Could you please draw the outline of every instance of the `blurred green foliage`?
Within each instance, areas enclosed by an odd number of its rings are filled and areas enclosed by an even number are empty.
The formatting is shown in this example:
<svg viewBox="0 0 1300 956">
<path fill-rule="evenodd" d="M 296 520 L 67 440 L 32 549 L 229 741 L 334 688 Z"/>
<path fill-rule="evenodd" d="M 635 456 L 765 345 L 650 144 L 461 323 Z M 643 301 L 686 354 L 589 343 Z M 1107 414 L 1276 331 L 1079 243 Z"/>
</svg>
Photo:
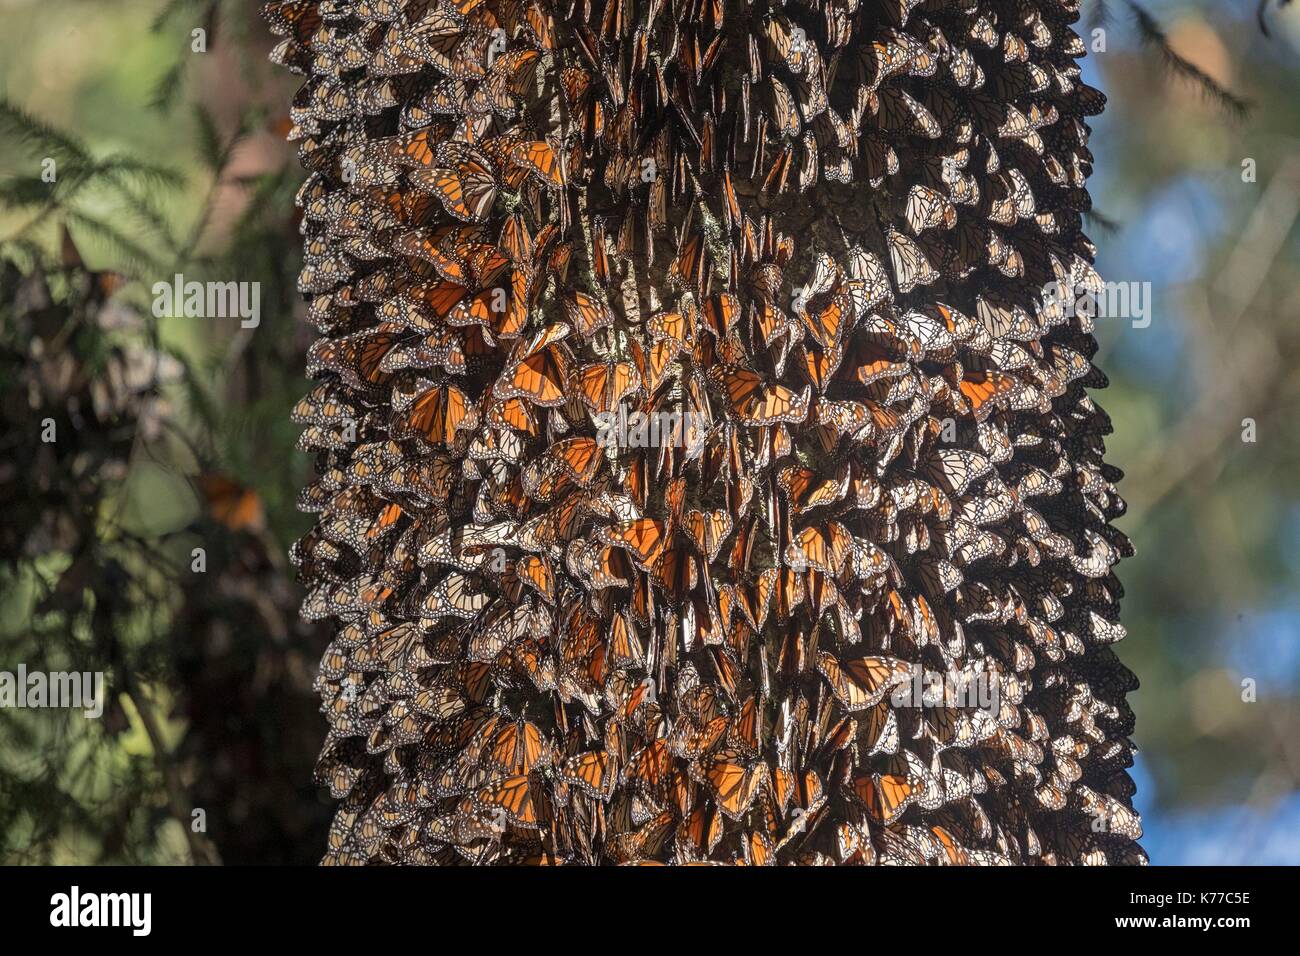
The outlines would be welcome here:
<svg viewBox="0 0 1300 956">
<path fill-rule="evenodd" d="M 311 678 L 326 635 L 296 619 L 299 598 L 285 554 L 306 523 L 293 505 L 310 469 L 287 413 L 306 388 L 300 360 L 309 341 L 296 288 L 300 244 L 292 202 L 300 173 L 275 124 L 293 91 L 264 61 L 269 45 L 251 2 L 5 4 L 0 50 L 6 95 L 0 113 L 0 407 L 4 408 L 6 513 L 0 565 L 0 668 L 102 670 L 112 702 L 100 721 L 67 711 L 0 710 L 0 862 L 315 862 L 329 815 L 310 778 L 322 728 Z M 259 282 L 262 323 L 241 330 L 239 322 L 153 315 L 151 286 L 180 272 L 187 280 Z M 50 416 L 58 422 L 59 441 L 40 443 L 40 424 Z M 191 52 L 192 29 L 205 29 L 206 53 Z M 205 549 L 206 571 L 192 570 L 193 548 Z M 207 832 L 195 833 L 195 810 L 201 810 Z"/>
</svg>

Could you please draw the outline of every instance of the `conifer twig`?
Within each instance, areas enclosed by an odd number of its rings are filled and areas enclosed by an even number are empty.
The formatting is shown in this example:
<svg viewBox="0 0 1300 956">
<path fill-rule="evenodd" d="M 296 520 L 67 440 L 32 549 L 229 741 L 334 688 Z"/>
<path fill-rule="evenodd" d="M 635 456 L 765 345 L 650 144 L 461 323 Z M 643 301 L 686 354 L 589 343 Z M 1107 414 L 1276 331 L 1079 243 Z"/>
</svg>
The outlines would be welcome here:
<svg viewBox="0 0 1300 956">
<path fill-rule="evenodd" d="M 1135 0 L 1126 0 L 1134 17 L 1142 42 L 1158 50 L 1166 66 L 1173 72 L 1197 85 L 1204 94 L 1236 119 L 1244 119 L 1252 108 L 1250 102 L 1227 89 L 1203 70 L 1176 52 L 1172 47 L 1164 30 L 1152 15 Z"/>
</svg>

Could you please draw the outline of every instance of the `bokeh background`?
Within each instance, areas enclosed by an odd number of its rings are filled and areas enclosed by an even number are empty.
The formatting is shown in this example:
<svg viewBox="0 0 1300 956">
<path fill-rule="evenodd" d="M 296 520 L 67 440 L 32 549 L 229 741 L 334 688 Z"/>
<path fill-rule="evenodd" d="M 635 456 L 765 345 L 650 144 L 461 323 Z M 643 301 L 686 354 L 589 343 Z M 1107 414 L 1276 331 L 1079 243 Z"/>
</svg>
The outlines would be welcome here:
<svg viewBox="0 0 1300 956">
<path fill-rule="evenodd" d="M 310 466 L 287 415 L 305 389 L 301 359 L 311 338 L 294 288 L 299 252 L 292 198 L 301 176 L 283 136 L 294 81 L 264 60 L 271 43 L 248 0 L 0 0 L 0 634 L 0 668 L 104 670 L 111 704 L 98 722 L 61 711 L 0 710 L 0 862 L 315 862 L 323 848 L 329 802 L 311 783 L 311 766 L 324 729 L 310 684 L 326 635 L 298 621 L 288 546 L 307 524 L 294 502 Z M 1150 284 L 1151 325 L 1099 319 L 1100 363 L 1113 384 L 1097 398 L 1115 421 L 1109 458 L 1125 471 L 1126 529 L 1139 552 L 1121 567 L 1128 638 L 1118 651 L 1139 676 L 1137 798 L 1153 863 L 1300 863 L 1300 373 L 1300 4 L 1144 0 L 1145 20 L 1126 2 L 1084 2 L 1085 78 L 1110 98 L 1095 126 L 1092 230 L 1105 279 Z M 188 279 L 260 281 L 263 313 L 257 330 L 232 320 L 154 319 L 149 287 L 179 271 Z M 75 440 L 41 444 L 40 423 L 49 416 Z M 56 184 L 40 181 L 43 159 L 55 159 Z M 193 548 L 203 548 L 207 570 L 193 571 Z"/>
</svg>

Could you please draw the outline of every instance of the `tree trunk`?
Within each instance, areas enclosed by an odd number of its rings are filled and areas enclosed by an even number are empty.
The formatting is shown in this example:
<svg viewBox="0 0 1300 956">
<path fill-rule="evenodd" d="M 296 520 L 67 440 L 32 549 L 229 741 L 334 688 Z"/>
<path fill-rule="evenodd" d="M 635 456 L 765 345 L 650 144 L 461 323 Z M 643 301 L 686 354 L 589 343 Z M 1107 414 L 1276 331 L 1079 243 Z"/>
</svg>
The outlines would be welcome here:
<svg viewBox="0 0 1300 956">
<path fill-rule="evenodd" d="M 1143 863 L 1130 780 L 1133 678 L 1108 646 L 1123 636 L 1113 564 L 1132 547 L 1109 523 L 1125 510 L 1102 452 L 1109 421 L 1085 390 L 1104 386 L 1089 315 L 1068 305 L 1101 287 L 1079 214 L 1088 208 L 1088 125 L 1104 98 L 1079 80 L 1078 0 L 811 0 L 787 4 L 725 0 L 441 0 L 287 0 L 266 5 L 280 62 L 308 76 L 290 111 L 308 178 L 301 191 L 309 320 L 322 332 L 307 365 L 320 384 L 294 410 L 320 471 L 302 501 L 320 520 L 293 553 L 309 590 L 304 615 L 339 622 L 318 681 L 330 727 L 318 773 L 339 801 L 326 863 Z"/>
</svg>

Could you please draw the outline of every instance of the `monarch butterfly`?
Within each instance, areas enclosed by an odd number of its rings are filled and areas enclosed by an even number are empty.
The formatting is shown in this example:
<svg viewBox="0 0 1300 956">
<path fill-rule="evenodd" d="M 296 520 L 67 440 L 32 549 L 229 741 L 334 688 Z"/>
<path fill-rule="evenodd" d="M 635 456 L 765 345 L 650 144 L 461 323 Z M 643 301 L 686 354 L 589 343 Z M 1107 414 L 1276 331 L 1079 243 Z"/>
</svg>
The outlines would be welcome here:
<svg viewBox="0 0 1300 956">
<path fill-rule="evenodd" d="M 586 436 L 575 437 L 557 442 L 548 449 L 545 455 L 546 460 L 558 462 L 573 479 L 584 486 L 589 485 L 603 460 L 597 440 Z"/>
<path fill-rule="evenodd" d="M 473 409 L 466 394 L 456 386 L 444 384 L 440 386 L 430 385 L 406 408 L 397 415 L 394 424 L 394 433 L 398 438 L 408 434 L 417 434 L 431 445 L 451 445 L 455 443 L 457 432 L 463 428 L 472 429 L 477 421 L 477 411 Z"/>
<path fill-rule="evenodd" d="M 298 44 L 306 46 L 323 22 L 315 0 L 281 0 L 267 4 L 262 11 L 273 33 L 280 36 L 290 36 Z"/>
<path fill-rule="evenodd" d="M 811 469 L 788 464 L 778 474 L 778 485 L 790 501 L 795 514 L 823 505 L 833 504 L 843 498 L 848 489 L 849 471 L 847 465 L 842 465 L 837 474 L 824 478 Z M 819 413 L 823 410 L 819 404 Z"/>
<path fill-rule="evenodd" d="M 461 237 L 471 241 L 482 232 L 480 228 L 471 226 L 460 229 L 453 227 L 442 227 L 436 230 L 424 230 L 420 229 L 404 232 L 393 241 L 391 249 L 394 253 L 419 258 L 433 265 L 442 277 L 451 282 L 467 285 L 471 278 L 469 265 L 465 258 L 454 251 Z M 443 245 L 448 238 L 452 240 L 449 249 Z"/>
<path fill-rule="evenodd" d="M 719 809 L 730 819 L 738 819 L 747 811 L 757 795 L 763 778 L 754 765 L 742 763 L 740 755 L 730 751 L 725 751 L 702 761 L 694 771 L 713 796 Z"/>
<path fill-rule="evenodd" d="M 722 185 L 724 199 L 728 220 L 732 228 L 738 228 L 741 224 L 742 216 L 733 181 L 730 167 L 724 165 L 722 176 Z"/>
<path fill-rule="evenodd" d="M 768 569 L 753 582 L 746 584 L 724 586 L 728 603 L 733 602 L 751 628 L 761 630 L 767 619 L 777 575 L 776 569 Z"/>
<path fill-rule="evenodd" d="M 208 513 L 212 519 L 232 531 L 244 531 L 259 532 L 265 525 L 265 515 L 261 499 L 257 492 L 223 475 L 212 472 L 205 472 L 199 476 L 198 483 L 207 504 Z"/>
<path fill-rule="evenodd" d="M 534 589 L 548 604 L 554 604 L 556 599 L 556 589 L 555 576 L 548 558 L 543 555 L 526 555 L 520 559 L 514 568 L 514 573 L 521 582 Z"/>
<path fill-rule="evenodd" d="M 489 288 L 461 298 L 443 315 L 448 325 L 458 327 L 475 325 L 492 332 L 515 331 L 509 324 L 510 300 L 501 288 Z"/>
<path fill-rule="evenodd" d="M 899 293 L 907 293 L 919 285 L 928 285 L 938 280 L 940 276 L 918 244 L 892 227 L 887 230 L 887 239 L 896 287 Z"/>
<path fill-rule="evenodd" d="M 505 370 L 494 386 L 493 392 L 498 398 L 507 399 L 516 397 L 525 398 L 535 405 L 546 407 L 560 406 L 567 401 L 568 361 L 560 344 L 570 331 L 568 326 L 555 324 L 542 331 L 522 349 L 519 358 Z"/>
<path fill-rule="evenodd" d="M 309 353 L 307 373 L 311 377 L 322 371 L 330 371 L 338 374 L 351 385 L 368 393 L 385 385 L 390 381 L 391 375 L 380 367 L 383 359 L 399 340 L 395 324 L 383 323 L 373 329 L 339 339 L 321 339 L 314 344 Z"/>
<path fill-rule="evenodd" d="M 938 448 L 933 451 L 933 456 L 926 465 L 927 474 L 940 483 L 947 493 L 954 496 L 962 495 L 977 480 L 988 474 L 992 469 L 992 464 L 984 457 L 974 452 L 962 449 Z"/>
<path fill-rule="evenodd" d="M 614 314 L 607 305 L 584 293 L 572 290 L 566 296 L 564 302 L 566 319 L 579 333 L 584 339 L 589 338 L 597 331 L 613 324 Z"/>
<path fill-rule="evenodd" d="M 295 423 L 325 425 L 353 419 L 357 416 L 356 406 L 348 401 L 347 393 L 338 387 L 337 383 L 326 381 L 317 385 L 310 394 L 295 404 L 290 416 Z"/>
<path fill-rule="evenodd" d="M 741 317 L 741 309 L 739 301 L 734 294 L 723 292 L 709 297 L 704 304 L 703 313 L 707 328 L 719 339 L 725 338 Z"/>
<path fill-rule="evenodd" d="M 805 528 L 798 533 L 787 550 L 787 562 L 798 570 L 804 570 L 810 567 L 833 576 L 839 574 L 850 552 L 852 536 L 839 522 L 830 522 L 824 530 L 815 526 Z"/>
<path fill-rule="evenodd" d="M 500 810 L 505 819 L 511 824 L 528 829 L 536 829 L 540 827 L 539 801 L 531 776 L 526 773 L 506 778 L 499 784 L 481 790 L 474 795 L 474 806 L 490 814 L 495 810 Z"/>
<path fill-rule="evenodd" d="M 404 289 L 398 294 L 384 302 L 378 311 L 379 317 L 395 326 L 424 331 L 436 330 L 434 319 L 444 319 L 468 292 L 467 287 L 458 283 L 449 281 L 438 281 L 412 286 Z"/>
<path fill-rule="evenodd" d="M 1017 304 L 1007 302 L 994 295 L 979 295 L 976 304 L 976 318 L 988 334 L 995 340 L 1007 338 L 1018 340 L 1026 340 L 1036 337 L 1038 330 L 1032 318 L 1026 310 Z"/>
<path fill-rule="evenodd" d="M 509 158 L 511 162 L 526 170 L 543 184 L 551 188 L 558 188 L 563 185 L 564 179 L 560 160 L 550 145 L 541 141 L 531 141 L 517 144 L 510 149 Z"/>
<path fill-rule="evenodd" d="M 880 36 L 869 43 L 864 43 L 857 49 L 857 62 L 863 85 L 872 90 L 876 89 L 889 77 L 906 71 L 912 62 L 921 54 L 922 48 L 918 42 L 906 33 L 895 29 L 882 29 Z"/>
<path fill-rule="evenodd" d="M 482 222 L 496 200 L 498 186 L 497 175 L 490 161 L 482 152 L 467 144 L 447 144 L 440 149 L 438 162 L 448 162 L 452 165 L 415 169 L 410 174 L 410 180 L 413 185 L 434 195 L 448 213 L 463 221 Z"/>
<path fill-rule="evenodd" d="M 670 339 L 682 348 L 686 348 L 693 338 L 692 321 L 688 314 L 677 312 L 666 313 L 662 312 L 652 315 L 646 322 L 646 328 L 653 343 L 666 339 Z"/>
<path fill-rule="evenodd" d="M 860 775 L 854 782 L 854 791 L 875 820 L 884 825 L 893 824 L 916 799 L 922 784 L 918 779 L 906 775 L 886 774 Z"/>
<path fill-rule="evenodd" d="M 478 589 L 478 585 L 466 575 L 453 571 L 428 592 L 421 606 L 422 614 L 432 622 L 448 616 L 463 618 L 473 618 L 494 600 L 488 592 Z"/>
<path fill-rule="evenodd" d="M 836 698 L 849 711 L 863 710 L 876 706 L 892 689 L 912 680 L 912 665 L 899 659 L 881 656 L 871 656 L 850 660 L 841 660 L 825 650 L 819 654 L 817 668 L 827 681 Z"/>
<path fill-rule="evenodd" d="M 522 213 L 516 211 L 507 218 L 501 228 L 497 244 L 500 250 L 517 266 L 529 267 L 533 266 L 536 253 L 536 244 L 533 236 Z"/>
<path fill-rule="evenodd" d="M 716 510 L 708 513 L 693 510 L 687 513 L 684 526 L 695 542 L 701 554 L 711 561 L 715 559 L 724 541 L 732 530 L 732 520 L 726 510 Z"/>
<path fill-rule="evenodd" d="M 768 425 L 782 422 L 799 423 L 807 417 L 812 388 L 807 387 L 798 395 L 784 385 L 766 385 L 759 374 L 748 369 L 720 367 L 710 372 L 710 377 L 725 393 L 733 412 L 741 421 L 751 425 Z"/>
<path fill-rule="evenodd" d="M 871 115 L 875 128 L 890 133 L 906 133 L 937 140 L 942 134 L 942 128 L 931 112 L 921 103 L 901 88 L 886 84 L 874 91 L 860 90 L 855 113 Z"/>
<path fill-rule="evenodd" d="M 618 834 L 613 841 L 612 851 L 619 862 L 629 863 L 657 859 L 662 853 L 677 825 L 677 819 L 670 810 L 664 810 L 634 831 Z"/>
<path fill-rule="evenodd" d="M 802 119 L 795 100 L 788 87 L 775 76 L 769 77 L 773 123 L 779 136 L 793 139 L 799 136 L 802 126 Z"/>
<path fill-rule="evenodd" d="M 637 518 L 629 521 L 621 522 L 611 527 L 609 531 L 609 539 L 613 544 L 626 548 L 637 565 L 644 570 L 650 570 L 663 554 L 668 542 L 669 529 L 665 523 L 652 518 Z"/>
<path fill-rule="evenodd" d="M 459 97 L 453 102 L 461 105 L 466 112 L 473 114 L 494 113 L 512 117 L 516 111 L 516 99 L 526 94 L 528 85 L 534 74 L 540 55 L 536 49 L 518 48 L 507 52 L 497 57 L 490 68 L 486 77 L 467 98 Z"/>
<path fill-rule="evenodd" d="M 809 332 L 824 350 L 831 352 L 837 350 L 851 326 L 855 314 L 851 300 L 847 294 L 834 296 L 823 308 L 815 310 L 802 310 L 798 313 Z"/>
<path fill-rule="evenodd" d="M 695 591 L 700 583 L 701 573 L 699 561 L 693 550 L 687 547 L 680 541 L 671 541 L 650 570 L 652 578 L 660 588 L 671 605 L 682 606 Z"/>
<path fill-rule="evenodd" d="M 629 615 L 625 613 L 615 614 L 612 621 L 610 634 L 607 644 L 607 658 L 611 667 L 617 669 L 644 666 L 644 651 Z M 630 702 L 626 709 L 628 713 L 635 709 L 635 702 Z M 633 699 L 638 701 L 640 694 L 645 692 L 643 687 Z"/>
<path fill-rule="evenodd" d="M 1018 380 L 1009 375 L 994 371 L 968 371 L 963 374 L 959 387 L 961 393 L 978 421 L 988 417 L 995 407 L 1006 404 L 1007 400 L 1020 386 Z"/>
<path fill-rule="evenodd" d="M 553 759 L 550 749 L 537 726 L 526 720 L 521 719 L 504 724 L 499 728 L 488 743 L 482 761 L 489 769 L 501 775 L 513 776 L 526 775 L 534 769 L 549 766 Z"/>
<path fill-rule="evenodd" d="M 578 384 L 583 402 L 595 412 L 606 413 L 617 407 L 622 400 L 641 389 L 641 382 L 636 368 L 632 363 L 612 361 L 585 366 L 579 373 Z"/>
<path fill-rule="evenodd" d="M 688 289 L 700 290 L 703 284 L 705 256 L 706 252 L 703 234 L 690 230 L 689 222 L 682 230 L 682 237 L 676 257 L 670 265 L 668 274 Z"/>
<path fill-rule="evenodd" d="M 536 624 L 536 616 L 527 604 L 518 604 L 513 609 L 502 603 L 495 606 L 475 621 L 469 633 L 466 649 L 467 659 L 476 662 L 495 661 L 504 652 L 514 647 L 532 634 Z"/>
<path fill-rule="evenodd" d="M 588 587 L 593 591 L 616 587 L 626 587 L 629 582 L 630 571 L 626 559 L 619 559 L 622 552 L 614 547 L 597 543 L 587 544 L 572 540 L 566 554 L 566 567 L 570 573 L 588 583 Z"/>
<path fill-rule="evenodd" d="M 920 235 L 924 230 L 936 228 L 941 225 L 950 229 L 956 224 L 957 215 L 955 206 L 937 190 L 917 183 L 909 190 L 905 210 L 905 218 L 913 234 Z"/>
<path fill-rule="evenodd" d="M 607 751 L 600 750 L 587 752 L 570 758 L 564 764 L 561 775 L 563 779 L 579 787 L 592 796 L 602 800 L 607 799 L 617 779 L 614 762 Z"/>
<path fill-rule="evenodd" d="M 681 344 L 673 338 L 664 338 L 653 344 L 648 351 L 635 339 L 629 340 L 629 347 L 641 379 L 649 393 L 654 394 L 670 376 L 670 371 L 678 355 L 682 349 Z"/>
</svg>

